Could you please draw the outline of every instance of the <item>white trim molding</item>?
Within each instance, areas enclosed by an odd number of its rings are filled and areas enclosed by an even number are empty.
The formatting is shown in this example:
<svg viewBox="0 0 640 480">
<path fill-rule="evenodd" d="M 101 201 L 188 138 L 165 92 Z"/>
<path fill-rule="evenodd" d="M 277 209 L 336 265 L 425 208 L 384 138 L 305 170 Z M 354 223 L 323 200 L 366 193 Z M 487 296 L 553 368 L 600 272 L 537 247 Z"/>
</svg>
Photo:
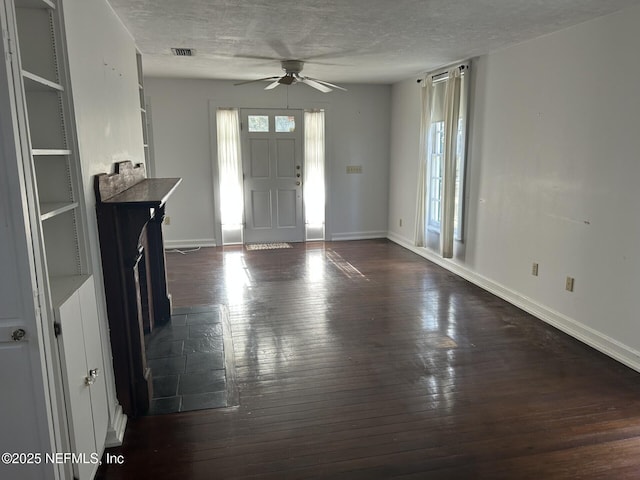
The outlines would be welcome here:
<svg viewBox="0 0 640 480">
<path fill-rule="evenodd" d="M 361 240 L 372 239 L 387 238 L 389 232 L 385 231 L 367 231 L 365 232 L 356 232 L 334 233 L 331 234 L 331 240 L 334 241 Z"/>
<path fill-rule="evenodd" d="M 612 338 L 561 313 L 551 309 L 523 295 L 472 271 L 463 266 L 452 261 L 444 259 L 425 248 L 412 245 L 411 241 L 390 231 L 387 238 L 397 244 L 448 270 L 483 289 L 524 310 L 539 319 L 547 323 L 604 354 L 637 371 L 640 372 L 640 352 Z"/>
<path fill-rule="evenodd" d="M 182 240 L 165 240 L 164 245 L 165 249 L 179 249 L 188 248 L 209 247 L 213 247 L 217 246 L 215 239 L 186 239 Z"/>
<path fill-rule="evenodd" d="M 122 445 L 127 423 L 127 416 L 123 413 L 121 405 L 118 404 L 110 426 L 107 432 L 105 443 L 106 448 L 116 447 Z"/>
</svg>

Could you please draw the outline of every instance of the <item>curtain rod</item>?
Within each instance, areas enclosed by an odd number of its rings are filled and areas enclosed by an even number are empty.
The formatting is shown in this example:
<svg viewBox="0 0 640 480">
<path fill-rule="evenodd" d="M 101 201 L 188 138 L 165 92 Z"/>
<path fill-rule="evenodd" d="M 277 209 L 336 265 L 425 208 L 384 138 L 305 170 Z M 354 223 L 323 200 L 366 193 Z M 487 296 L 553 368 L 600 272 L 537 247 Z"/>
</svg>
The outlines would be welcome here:
<svg viewBox="0 0 640 480">
<path fill-rule="evenodd" d="M 435 74 L 431 74 L 433 80 L 434 79 L 435 80 L 444 76 L 447 75 L 450 68 L 447 68 L 446 70 L 439 72 Z M 466 64 L 459 65 L 459 67 L 458 67 L 460 71 L 464 71 L 465 69 L 469 69 L 469 64 L 465 63 Z M 417 83 L 421 83 L 424 79 L 420 78 L 418 80 L 417 78 Z"/>
</svg>

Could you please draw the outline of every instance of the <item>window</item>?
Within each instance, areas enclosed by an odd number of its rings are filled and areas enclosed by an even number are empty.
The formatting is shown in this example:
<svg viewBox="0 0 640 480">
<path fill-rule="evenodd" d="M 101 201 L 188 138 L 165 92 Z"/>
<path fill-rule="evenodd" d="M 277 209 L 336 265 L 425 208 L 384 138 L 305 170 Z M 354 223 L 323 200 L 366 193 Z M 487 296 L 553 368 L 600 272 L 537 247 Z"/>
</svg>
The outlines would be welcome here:
<svg viewBox="0 0 640 480">
<path fill-rule="evenodd" d="M 295 116 L 281 116 L 275 115 L 275 130 L 277 133 L 288 132 L 295 132 Z"/>
<path fill-rule="evenodd" d="M 428 149 L 429 176 L 428 201 L 428 228 L 439 233 L 441 222 L 441 212 L 443 168 L 445 137 L 444 121 L 432 122 L 429 134 Z M 456 240 L 462 240 L 461 220 L 462 216 L 462 182 L 465 139 L 464 118 L 459 118 L 458 125 L 456 143 L 455 193 L 454 198 L 455 205 L 454 210 L 454 232 Z"/>
<path fill-rule="evenodd" d="M 429 219 L 428 224 L 430 228 L 439 231 L 441 220 L 440 203 L 441 205 L 442 175 L 442 166 L 444 151 L 444 121 L 432 123 L 429 134 L 429 144 L 428 157 L 430 174 L 428 191 L 429 193 Z"/>
<path fill-rule="evenodd" d="M 269 115 L 248 115 L 248 132 L 269 132 Z"/>
<path fill-rule="evenodd" d="M 426 75 L 421 90 L 422 102 L 420 136 L 420 159 L 418 177 L 416 216 L 415 245 L 421 247 L 432 245 L 434 238 L 428 239 L 430 233 L 439 236 L 439 253 L 444 258 L 452 258 L 454 251 L 454 240 L 462 240 L 465 143 L 467 111 L 467 85 L 465 72 L 468 71 L 468 64 L 451 67 L 447 71 L 434 75 Z"/>
</svg>

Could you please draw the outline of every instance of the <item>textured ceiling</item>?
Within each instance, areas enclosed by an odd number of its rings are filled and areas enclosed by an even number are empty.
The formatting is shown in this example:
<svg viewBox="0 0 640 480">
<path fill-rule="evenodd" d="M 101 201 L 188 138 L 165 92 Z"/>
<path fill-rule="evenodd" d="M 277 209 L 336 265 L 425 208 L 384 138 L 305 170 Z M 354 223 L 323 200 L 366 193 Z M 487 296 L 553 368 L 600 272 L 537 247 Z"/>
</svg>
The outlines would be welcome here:
<svg viewBox="0 0 640 480">
<path fill-rule="evenodd" d="M 222 79 L 252 79 L 281 74 L 279 59 L 301 59 L 306 61 L 304 74 L 333 82 L 392 83 L 458 60 L 476 56 L 635 5 L 640 5 L 639 0 L 292 0 L 108 0 L 134 37 L 141 51 L 146 75 Z M 196 56 L 189 58 L 172 56 L 170 47 L 190 47 L 196 49 Z"/>
</svg>

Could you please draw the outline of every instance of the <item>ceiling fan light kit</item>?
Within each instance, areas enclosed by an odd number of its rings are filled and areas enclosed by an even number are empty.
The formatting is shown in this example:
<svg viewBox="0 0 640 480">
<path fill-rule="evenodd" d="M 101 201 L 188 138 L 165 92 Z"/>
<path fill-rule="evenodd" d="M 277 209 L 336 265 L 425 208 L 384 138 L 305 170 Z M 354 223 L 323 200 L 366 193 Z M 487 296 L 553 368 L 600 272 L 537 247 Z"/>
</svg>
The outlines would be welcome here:
<svg viewBox="0 0 640 480">
<path fill-rule="evenodd" d="M 303 76 L 301 72 L 304 66 L 304 61 L 298 60 L 281 60 L 281 67 L 285 74 L 281 76 L 275 76 L 241 82 L 235 84 L 235 86 L 264 81 L 272 82 L 264 88 L 270 90 L 275 88 L 280 85 L 293 85 L 297 83 L 303 83 L 324 93 L 330 92 L 335 89 L 347 91 L 347 89 L 337 85 L 321 80 Z"/>
</svg>

